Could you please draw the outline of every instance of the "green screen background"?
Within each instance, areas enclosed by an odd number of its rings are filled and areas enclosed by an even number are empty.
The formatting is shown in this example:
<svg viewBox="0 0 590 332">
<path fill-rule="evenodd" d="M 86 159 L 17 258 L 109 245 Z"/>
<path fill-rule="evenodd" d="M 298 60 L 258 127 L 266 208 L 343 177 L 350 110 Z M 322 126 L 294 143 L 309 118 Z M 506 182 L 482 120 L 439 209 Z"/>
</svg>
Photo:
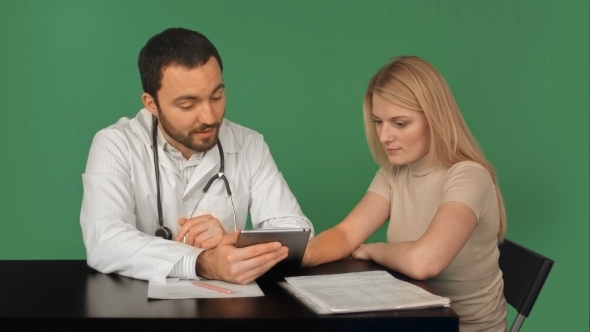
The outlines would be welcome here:
<svg viewBox="0 0 590 332">
<path fill-rule="evenodd" d="M 340 221 L 363 195 L 377 169 L 368 152 L 363 132 L 361 101 L 369 77 L 393 55 L 414 54 L 431 61 L 445 76 L 472 131 L 496 169 L 508 211 L 508 237 L 557 261 L 523 331 L 589 331 L 589 6 L 587 1 L 150 1 L 3 1 L 0 7 L 2 63 L 2 120 L 1 141 L 4 151 L 0 171 L 2 220 L 0 259 L 86 259 L 78 220 L 82 194 L 81 179 L 93 134 L 124 116 L 133 117 L 141 107 L 141 87 L 136 63 L 138 53 L 149 37 L 169 27 L 179 26 L 202 31 L 218 47 L 224 62 L 228 99 L 227 118 L 263 133 L 276 161 L 305 212 L 319 233 Z M 385 241 L 384 227 L 368 241 Z"/>
</svg>

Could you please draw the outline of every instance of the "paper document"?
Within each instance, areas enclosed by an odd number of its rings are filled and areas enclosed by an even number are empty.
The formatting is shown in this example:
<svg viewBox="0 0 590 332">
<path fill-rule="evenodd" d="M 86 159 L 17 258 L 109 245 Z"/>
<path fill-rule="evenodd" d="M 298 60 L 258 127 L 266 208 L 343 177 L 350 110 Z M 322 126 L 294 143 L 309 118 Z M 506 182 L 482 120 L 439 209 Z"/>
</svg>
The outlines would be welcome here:
<svg viewBox="0 0 590 332">
<path fill-rule="evenodd" d="M 231 290 L 231 294 L 228 294 L 198 286 L 192 284 L 193 280 L 180 280 L 172 278 L 165 283 L 159 283 L 150 281 L 148 287 L 148 298 L 157 299 L 178 299 L 201 298 L 221 298 L 244 297 L 257 297 L 264 296 L 264 294 L 256 282 L 252 282 L 246 285 L 241 285 L 229 283 L 221 281 L 211 280 L 201 280 L 200 282 Z"/>
<path fill-rule="evenodd" d="M 289 285 L 281 285 L 317 313 L 323 314 L 328 313 L 337 313 L 416 308 L 445 306 L 449 307 L 450 299 L 434 295 L 417 286 L 397 279 L 385 271 L 368 271 L 362 272 L 312 276 L 290 277 L 284 278 Z"/>
</svg>

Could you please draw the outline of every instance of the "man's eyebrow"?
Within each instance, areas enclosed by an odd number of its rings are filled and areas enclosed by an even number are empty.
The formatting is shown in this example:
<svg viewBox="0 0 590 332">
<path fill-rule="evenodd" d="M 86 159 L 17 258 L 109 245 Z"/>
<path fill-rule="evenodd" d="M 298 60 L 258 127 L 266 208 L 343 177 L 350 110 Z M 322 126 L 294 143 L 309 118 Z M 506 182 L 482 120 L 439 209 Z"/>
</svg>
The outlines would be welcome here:
<svg viewBox="0 0 590 332">
<path fill-rule="evenodd" d="M 177 103 L 185 101 L 197 101 L 201 100 L 201 98 L 197 96 L 193 95 L 182 95 L 177 97 L 172 100 L 172 103 Z"/>
<path fill-rule="evenodd" d="M 225 85 L 222 83 L 221 83 L 213 90 L 212 94 L 214 94 L 218 91 L 225 88 Z"/>
<path fill-rule="evenodd" d="M 172 100 L 172 103 L 177 103 L 185 101 L 200 101 L 201 99 L 199 96 L 188 94 L 184 95 L 182 95 L 177 97 Z M 218 91 L 225 88 L 225 85 L 222 83 L 215 87 L 215 88 L 211 94 L 213 95 L 214 94 Z"/>
</svg>

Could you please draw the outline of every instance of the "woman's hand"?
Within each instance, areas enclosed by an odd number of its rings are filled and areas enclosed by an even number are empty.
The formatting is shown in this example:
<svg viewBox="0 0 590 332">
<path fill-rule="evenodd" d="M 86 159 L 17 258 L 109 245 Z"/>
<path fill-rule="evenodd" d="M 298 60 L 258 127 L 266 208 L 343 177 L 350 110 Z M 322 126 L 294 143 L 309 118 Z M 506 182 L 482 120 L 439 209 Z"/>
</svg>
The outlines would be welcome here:
<svg viewBox="0 0 590 332">
<path fill-rule="evenodd" d="M 369 260 L 371 260 L 371 258 L 368 251 L 369 247 L 373 245 L 374 244 L 362 244 L 361 246 L 354 251 L 352 252 L 351 256 L 356 259 Z"/>
</svg>

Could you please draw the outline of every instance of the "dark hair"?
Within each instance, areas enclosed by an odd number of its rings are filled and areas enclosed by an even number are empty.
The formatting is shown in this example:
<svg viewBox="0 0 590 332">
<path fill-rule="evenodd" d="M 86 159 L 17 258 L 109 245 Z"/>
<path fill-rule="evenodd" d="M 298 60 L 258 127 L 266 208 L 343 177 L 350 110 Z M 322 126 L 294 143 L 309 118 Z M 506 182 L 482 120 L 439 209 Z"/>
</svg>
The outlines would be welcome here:
<svg viewBox="0 0 590 332">
<path fill-rule="evenodd" d="M 198 32 L 182 28 L 170 28 L 150 38 L 146 44 L 141 50 L 139 55 L 138 64 L 143 90 L 152 96 L 157 103 L 157 92 L 161 87 L 162 72 L 164 68 L 170 65 L 177 65 L 191 69 L 204 64 L 213 56 L 217 61 L 222 71 L 223 69 L 222 61 L 215 47 L 205 36 Z"/>
</svg>

